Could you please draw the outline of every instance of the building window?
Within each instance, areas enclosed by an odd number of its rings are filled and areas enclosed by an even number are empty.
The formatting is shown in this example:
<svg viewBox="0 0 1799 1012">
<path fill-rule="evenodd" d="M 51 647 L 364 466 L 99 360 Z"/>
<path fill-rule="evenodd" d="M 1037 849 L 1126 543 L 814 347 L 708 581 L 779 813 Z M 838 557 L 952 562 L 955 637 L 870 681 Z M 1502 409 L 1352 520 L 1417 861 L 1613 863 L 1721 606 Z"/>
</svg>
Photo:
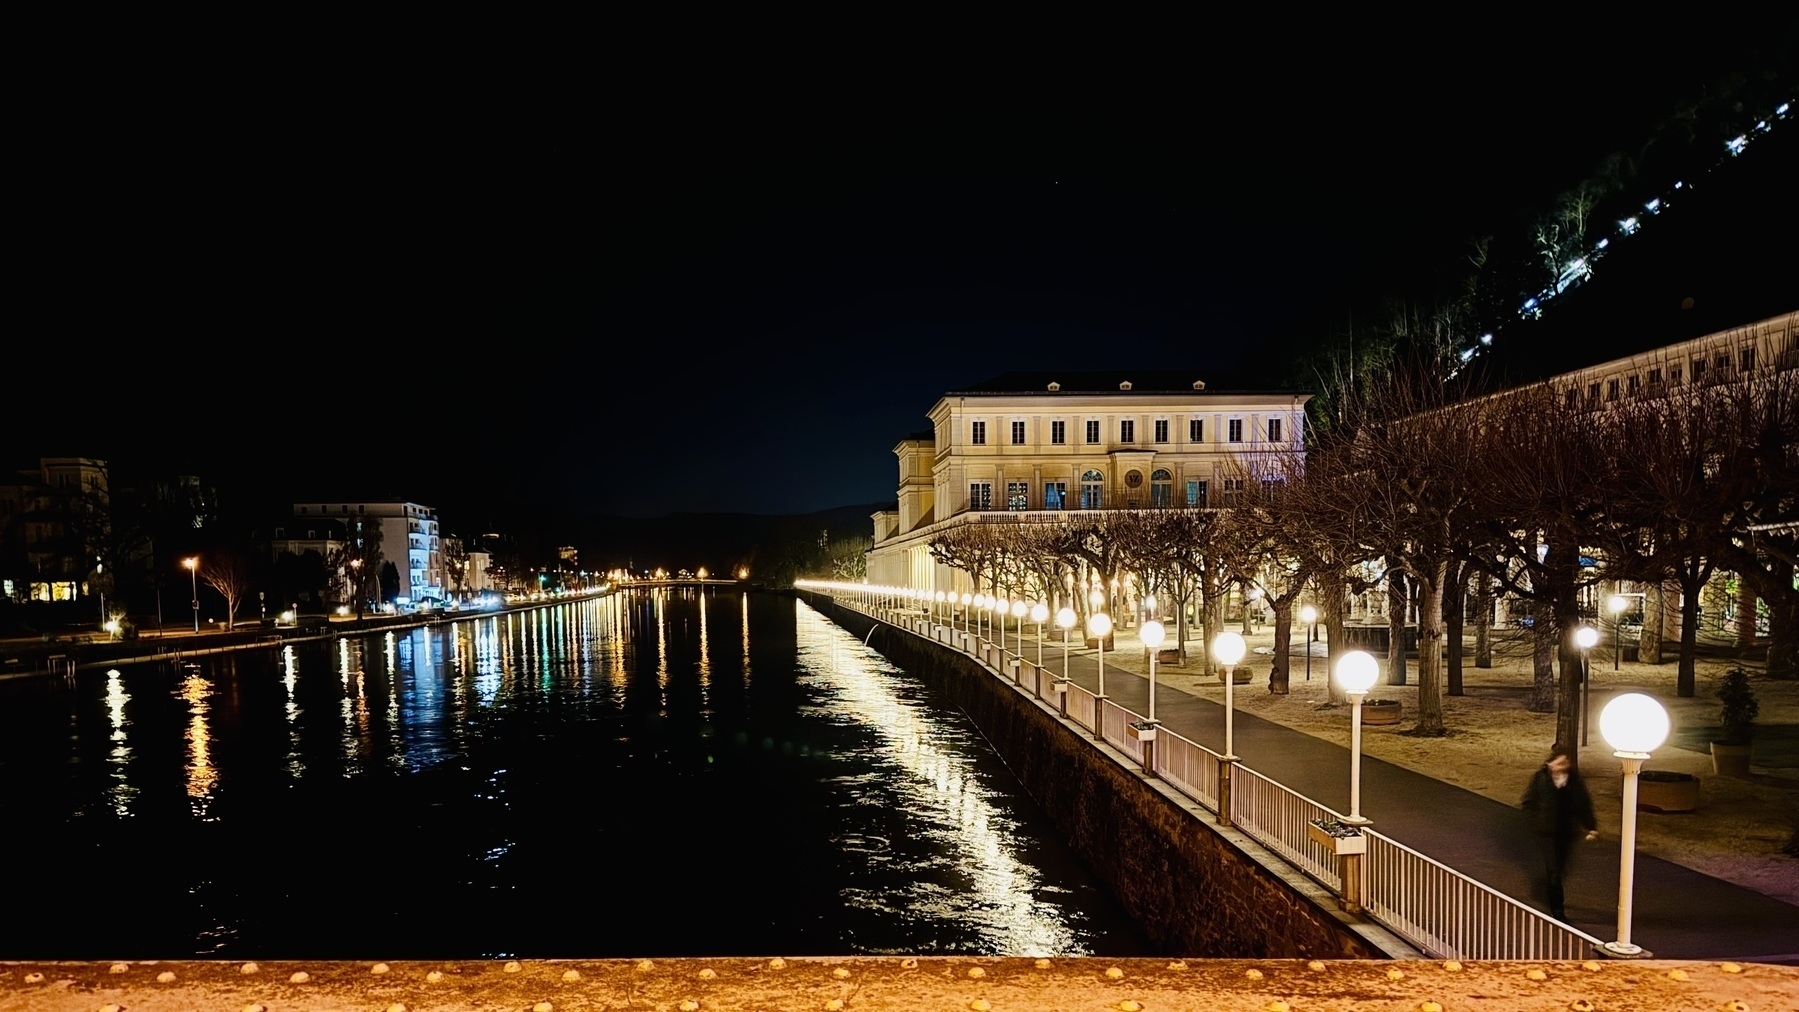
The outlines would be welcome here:
<svg viewBox="0 0 1799 1012">
<path fill-rule="evenodd" d="M 1097 420 L 1087 420 L 1085 427 L 1086 442 L 1090 444 L 1098 444 L 1100 441 L 1100 422 Z"/>
<path fill-rule="evenodd" d="M 1157 443 L 1165 443 L 1169 442 L 1169 422 L 1165 419 L 1159 419 L 1154 421 L 1154 441 Z"/>
<path fill-rule="evenodd" d="M 1191 507 L 1204 508 L 1207 504 L 1208 482 L 1203 480 L 1190 480 L 1186 482 L 1187 490 L 1187 505 Z"/>
<path fill-rule="evenodd" d="M 1021 481 L 1007 483 L 1007 510 L 1020 511 L 1028 509 L 1028 483 Z"/>
<path fill-rule="evenodd" d="M 1102 507 L 1103 499 L 1103 474 L 1097 470 L 1087 470 L 1081 475 L 1080 509 L 1097 509 Z"/>
<path fill-rule="evenodd" d="M 1134 442 L 1134 420 L 1120 420 L 1119 436 L 1122 443 L 1129 443 Z"/>
<path fill-rule="evenodd" d="M 1669 385 L 1678 385 L 1681 381 L 1681 367 L 1677 365 L 1668 367 L 1668 381 Z"/>
<path fill-rule="evenodd" d="M 1730 358 L 1728 354 L 1720 354 L 1715 357 L 1713 364 L 1715 369 L 1718 373 L 1724 373 L 1730 371 Z"/>
<path fill-rule="evenodd" d="M 1278 443 L 1283 441 L 1283 420 L 1278 418 L 1273 418 L 1268 420 L 1267 424 L 1268 438 L 1268 442 Z"/>
<path fill-rule="evenodd" d="M 1566 390 L 1566 402 L 1567 406 L 1572 407 L 1577 406 L 1579 393 L 1577 388 L 1571 387 Z"/>
<path fill-rule="evenodd" d="M 1060 420 L 1051 421 L 1051 444 L 1061 445 L 1066 443 L 1066 435 L 1065 422 Z"/>
<path fill-rule="evenodd" d="M 1756 359 L 1756 350 L 1752 348 L 1744 348 L 1740 350 L 1739 363 L 1740 370 L 1749 371 L 1755 369 Z"/>
<path fill-rule="evenodd" d="M 1606 401 L 1615 401 L 1619 398 L 1620 392 L 1620 384 L 1618 380 L 1614 378 L 1606 381 Z"/>
<path fill-rule="evenodd" d="M 1663 380 L 1662 370 L 1659 368 L 1648 370 L 1647 381 L 1650 386 L 1658 386 L 1662 384 Z"/>
<path fill-rule="evenodd" d="M 1203 442 L 1204 436 L 1204 424 L 1202 419 L 1194 418 L 1189 420 L 1189 441 L 1194 443 Z"/>
<path fill-rule="evenodd" d="M 1704 376 L 1707 363 L 1703 358 L 1694 358 L 1691 363 L 1691 374 L 1696 383 Z"/>
<path fill-rule="evenodd" d="M 1060 510 L 1066 508 L 1066 482 L 1051 482 L 1045 484 L 1044 509 Z"/>
<path fill-rule="evenodd" d="M 1011 443 L 1014 445 L 1023 445 L 1026 441 L 1026 423 L 1020 420 L 1016 420 L 1011 423 Z"/>
<path fill-rule="evenodd" d="M 1228 442 L 1242 442 L 1243 423 L 1241 419 L 1232 419 L 1228 421 Z"/>
<path fill-rule="evenodd" d="M 1627 384 L 1628 392 L 1633 395 L 1639 394 L 1640 386 L 1640 379 L 1638 375 L 1632 374 L 1627 379 Z"/>
<path fill-rule="evenodd" d="M 1151 486 L 1151 505 L 1165 508 L 1172 505 L 1172 473 L 1166 469 L 1155 469 L 1150 476 Z"/>
<path fill-rule="evenodd" d="M 984 445 L 986 442 L 986 423 L 983 421 L 974 421 L 971 427 L 971 442 L 975 445 Z"/>
<path fill-rule="evenodd" d="M 1600 385 L 1597 381 L 1589 384 L 1587 394 L 1587 399 L 1590 404 L 1597 404 L 1600 396 Z"/>
<path fill-rule="evenodd" d="M 970 483 L 970 496 L 969 509 L 975 511 L 984 511 L 992 509 L 992 484 L 988 482 Z"/>
<path fill-rule="evenodd" d="M 1223 488 L 1224 498 L 1227 505 L 1237 503 L 1240 499 L 1243 488 L 1244 478 L 1225 478 L 1223 482 Z"/>
</svg>

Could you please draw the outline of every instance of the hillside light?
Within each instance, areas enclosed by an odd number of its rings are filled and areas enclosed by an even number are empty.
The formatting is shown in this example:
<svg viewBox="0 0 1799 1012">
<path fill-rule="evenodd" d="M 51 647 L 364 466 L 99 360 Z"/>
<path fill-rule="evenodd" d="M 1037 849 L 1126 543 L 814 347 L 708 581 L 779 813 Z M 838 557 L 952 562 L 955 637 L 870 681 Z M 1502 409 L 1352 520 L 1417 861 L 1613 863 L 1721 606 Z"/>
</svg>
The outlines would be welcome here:
<svg viewBox="0 0 1799 1012">
<path fill-rule="evenodd" d="M 1580 745 L 1588 745 L 1590 716 L 1590 677 L 1589 654 L 1590 648 L 1595 645 L 1598 639 L 1598 631 L 1590 626 L 1582 625 L 1574 631 L 1574 640 L 1581 653 L 1582 664 L 1581 675 L 1582 694 L 1580 715 L 1581 725 Z"/>
<path fill-rule="evenodd" d="M 1618 671 L 1621 655 L 1621 635 L 1622 615 L 1629 603 L 1628 599 L 1622 594 L 1611 596 L 1608 601 L 1608 608 L 1612 612 L 1614 625 L 1614 670 Z"/>
<path fill-rule="evenodd" d="M 1301 607 L 1299 615 L 1301 621 L 1309 627 L 1309 632 L 1306 644 L 1306 680 L 1310 681 L 1310 675 L 1312 648 L 1312 643 L 1316 641 L 1316 629 L 1317 611 L 1314 606 L 1308 604 Z"/>
<path fill-rule="evenodd" d="M 1372 656 L 1365 651 L 1353 650 L 1344 654 L 1336 664 L 1336 679 L 1352 703 L 1351 794 L 1350 814 L 1341 821 L 1361 826 L 1369 821 L 1360 814 L 1360 766 L 1362 715 L 1361 708 L 1364 697 L 1376 680 L 1378 673 L 1378 664 Z"/>
<path fill-rule="evenodd" d="M 1604 943 L 1601 948 L 1609 955 L 1626 958 L 1641 958 L 1651 955 L 1631 942 L 1631 926 L 1638 777 L 1651 752 L 1667 739 L 1670 728 L 1668 715 L 1660 703 L 1650 696 L 1640 693 L 1625 693 L 1614 698 L 1603 709 L 1599 719 L 1601 734 L 1615 750 L 1614 755 L 1621 761 L 1623 776 L 1622 798 L 1623 814 L 1620 847 L 1620 870 L 1616 941 Z"/>
<path fill-rule="evenodd" d="M 1103 738 L 1103 709 L 1105 699 L 1103 657 L 1106 637 L 1112 632 L 1113 624 L 1109 616 L 1103 612 L 1096 612 L 1089 617 L 1087 623 L 1087 634 L 1097 639 L 1098 683 L 1095 704 L 1093 729 L 1096 738 Z"/>
</svg>

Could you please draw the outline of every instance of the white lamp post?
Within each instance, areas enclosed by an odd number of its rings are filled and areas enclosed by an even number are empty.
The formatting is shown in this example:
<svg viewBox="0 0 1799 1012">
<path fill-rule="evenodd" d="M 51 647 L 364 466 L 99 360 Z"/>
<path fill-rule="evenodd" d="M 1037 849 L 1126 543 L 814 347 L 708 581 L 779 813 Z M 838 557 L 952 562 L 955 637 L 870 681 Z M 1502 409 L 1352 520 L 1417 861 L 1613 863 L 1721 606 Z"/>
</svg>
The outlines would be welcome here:
<svg viewBox="0 0 1799 1012">
<path fill-rule="evenodd" d="M 1622 615 L 1629 603 L 1627 598 L 1622 594 L 1609 597 L 1608 606 L 1613 615 L 1614 627 L 1614 670 L 1618 671 L 1621 658 L 1621 623 Z"/>
<path fill-rule="evenodd" d="M 1095 697 L 1094 724 L 1093 730 L 1096 738 L 1103 738 L 1103 709 L 1105 700 L 1103 658 L 1105 637 L 1112 632 L 1112 620 L 1102 611 L 1090 616 L 1087 623 L 1087 634 L 1096 638 L 1098 663 L 1098 691 Z"/>
<path fill-rule="evenodd" d="M 1336 678 L 1352 703 L 1352 728 L 1350 813 L 1341 821 L 1360 826 L 1369 822 L 1360 812 L 1361 706 L 1365 695 L 1374 683 L 1378 674 L 1378 664 L 1372 656 L 1364 651 L 1353 650 L 1344 654 L 1337 662 Z"/>
<path fill-rule="evenodd" d="M 1582 664 L 1581 680 L 1582 686 L 1582 694 L 1580 715 L 1581 721 L 1581 730 L 1580 745 L 1588 745 L 1590 716 L 1590 678 L 1589 649 L 1597 643 L 1598 631 L 1590 626 L 1583 625 L 1575 630 L 1574 639 L 1581 652 Z"/>
<path fill-rule="evenodd" d="M 1316 628 L 1317 612 L 1314 606 L 1308 604 L 1301 607 L 1299 617 L 1309 628 L 1308 637 L 1306 641 L 1306 680 L 1310 681 L 1310 660 L 1312 652 L 1312 644 L 1316 639 Z"/>
<path fill-rule="evenodd" d="M 199 633 L 197 586 L 197 577 L 198 557 L 190 557 L 182 560 L 182 565 L 190 571 L 190 582 L 192 589 L 192 606 L 194 622 L 194 633 Z M 355 565 L 360 565 L 360 560 L 356 560 Z"/>
<path fill-rule="evenodd" d="M 1005 648 L 1005 618 L 1009 609 L 1009 602 L 1004 597 L 994 599 L 992 604 L 993 616 L 997 620 L 998 634 L 998 640 L 1002 661 Z"/>
<path fill-rule="evenodd" d="M 964 627 L 965 636 L 971 632 L 970 625 L 972 598 L 970 594 L 965 592 L 960 595 L 959 601 L 963 609 Z"/>
<path fill-rule="evenodd" d="M 1234 752 L 1233 723 L 1234 698 L 1233 694 L 1234 678 L 1234 668 L 1246 654 L 1246 645 L 1242 635 L 1226 631 L 1214 639 L 1212 646 L 1213 656 L 1224 668 L 1225 724 L 1225 747 L 1224 758 L 1231 762 L 1237 758 Z"/>
<path fill-rule="evenodd" d="M 1076 623 L 1077 616 L 1071 607 L 1063 607 L 1056 613 L 1056 624 L 1062 630 L 1064 646 L 1064 667 L 1062 676 L 1056 683 L 1055 690 L 1059 697 L 1059 707 L 1063 716 L 1066 717 L 1067 686 L 1069 679 L 1069 632 Z"/>
<path fill-rule="evenodd" d="M 1614 698 L 1604 707 L 1599 719 L 1601 732 L 1622 764 L 1623 777 L 1622 794 L 1623 816 L 1620 846 L 1620 868 L 1617 925 L 1618 940 L 1602 944 L 1602 950 L 1609 955 L 1626 958 L 1645 957 L 1651 955 L 1631 941 L 1631 926 L 1638 777 L 1644 762 L 1667 738 L 1670 726 L 1666 711 L 1654 698 L 1640 693 L 1625 693 Z"/>
<path fill-rule="evenodd" d="M 1011 602 L 1010 612 L 1016 622 L 1015 631 L 1015 653 L 1022 657 L 1022 629 L 1023 619 L 1029 609 L 1022 599 L 1016 599 Z"/>
<path fill-rule="evenodd" d="M 1042 650 L 1043 644 L 1042 627 L 1049 614 L 1047 605 L 1039 601 L 1031 606 L 1030 617 L 1037 628 L 1037 664 L 1040 670 L 1042 666 Z"/>
<path fill-rule="evenodd" d="M 1155 714 L 1156 688 L 1155 678 L 1157 653 L 1165 637 L 1165 629 L 1159 621 L 1151 620 L 1144 623 L 1140 632 L 1141 641 L 1149 651 L 1149 665 L 1147 721 L 1152 724 L 1156 722 Z"/>
<path fill-rule="evenodd" d="M 975 631 L 977 640 L 985 638 L 986 634 L 985 626 L 986 618 L 985 614 L 988 607 L 988 597 L 984 594 L 976 594 L 974 598 L 975 618 Z"/>
</svg>

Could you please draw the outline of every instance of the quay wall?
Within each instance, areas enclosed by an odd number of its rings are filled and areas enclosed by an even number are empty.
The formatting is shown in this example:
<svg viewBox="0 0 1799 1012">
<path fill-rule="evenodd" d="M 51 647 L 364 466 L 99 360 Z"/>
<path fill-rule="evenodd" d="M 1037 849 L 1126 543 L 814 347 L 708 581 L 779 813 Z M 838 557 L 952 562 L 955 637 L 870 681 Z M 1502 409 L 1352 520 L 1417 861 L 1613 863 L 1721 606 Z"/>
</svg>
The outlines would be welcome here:
<svg viewBox="0 0 1799 1012">
<path fill-rule="evenodd" d="M 1030 693 L 994 675 L 974 659 L 909 631 L 834 604 L 827 595 L 797 591 L 812 606 L 902 668 L 947 694 L 973 721 L 1077 853 L 1165 954 L 1209 958 L 1419 958 L 1417 950 L 1368 919 L 1343 912 L 1331 893 L 1235 829 L 1218 826 L 1212 814 L 1069 721 Z"/>
</svg>

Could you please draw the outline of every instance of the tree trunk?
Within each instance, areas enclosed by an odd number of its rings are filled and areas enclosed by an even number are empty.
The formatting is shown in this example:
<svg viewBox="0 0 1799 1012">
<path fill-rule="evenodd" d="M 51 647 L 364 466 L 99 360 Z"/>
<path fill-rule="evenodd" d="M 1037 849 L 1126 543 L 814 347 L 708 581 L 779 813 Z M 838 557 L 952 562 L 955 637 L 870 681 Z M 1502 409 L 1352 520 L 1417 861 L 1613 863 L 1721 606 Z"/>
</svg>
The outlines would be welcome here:
<svg viewBox="0 0 1799 1012">
<path fill-rule="evenodd" d="M 1709 572 L 1696 572 L 1684 566 L 1681 576 L 1681 640 L 1677 671 L 1677 697 L 1690 698 L 1695 695 L 1696 670 L 1696 649 L 1700 604 L 1700 591 L 1709 576 Z"/>
<path fill-rule="evenodd" d="M 1274 608 L 1272 664 L 1270 672 L 1269 691 L 1275 694 L 1288 694 L 1290 690 L 1290 646 L 1289 641 L 1292 621 L 1292 596 L 1290 595 L 1277 602 Z"/>
<path fill-rule="evenodd" d="M 1339 705 L 1346 701 L 1332 675 L 1340 655 L 1344 650 L 1344 615 L 1347 605 L 1347 588 L 1340 576 L 1326 577 L 1321 576 L 1318 581 L 1327 648 L 1323 676 L 1326 682 L 1328 705 Z"/>
<path fill-rule="evenodd" d="M 1466 577 L 1469 567 L 1459 560 L 1450 567 L 1444 599 L 1445 627 L 1445 651 L 1447 694 L 1451 696 L 1463 696 L 1463 642 L 1465 617 Z"/>
<path fill-rule="evenodd" d="M 1532 623 L 1533 656 L 1533 676 L 1532 691 L 1527 707 L 1530 712 L 1549 713 L 1554 712 L 1556 707 L 1556 692 L 1554 662 L 1556 647 L 1555 637 L 1551 628 L 1551 623 L 1540 618 Z"/>
<path fill-rule="evenodd" d="M 1405 643 L 1406 619 L 1409 596 L 1405 574 L 1399 569 L 1396 558 L 1388 557 L 1386 574 L 1388 606 L 1389 647 L 1388 651 L 1389 669 L 1388 683 L 1394 685 L 1408 685 Z"/>
<path fill-rule="evenodd" d="M 1446 731 L 1443 719 L 1441 689 L 1444 587 L 1447 577 L 1446 563 L 1436 563 L 1430 579 L 1413 579 L 1419 595 L 1418 636 L 1419 661 L 1418 670 L 1418 721 L 1413 733 L 1422 736 L 1443 736 Z"/>
<path fill-rule="evenodd" d="M 1756 642 L 1756 607 L 1757 595 L 1748 580 L 1738 579 L 1737 625 L 1737 645 L 1743 647 L 1753 646 Z"/>
<path fill-rule="evenodd" d="M 1659 580 L 1645 583 L 1644 614 L 1639 632 L 1638 662 L 1657 664 L 1662 663 L 1663 613 L 1663 584 Z"/>
<path fill-rule="evenodd" d="M 1491 634 L 1494 605 L 1491 577 L 1485 571 L 1475 570 L 1474 575 L 1476 590 L 1475 597 L 1478 611 L 1475 620 L 1476 632 L 1475 667 L 1489 670 L 1492 666 L 1492 639 Z"/>
<path fill-rule="evenodd" d="M 1769 678 L 1787 679 L 1799 678 L 1799 593 L 1792 590 L 1794 578 L 1794 565 L 1774 559 L 1770 567 L 1774 577 L 1773 585 L 1781 589 L 1780 593 L 1768 597 L 1770 630 L 1766 664 L 1766 673 Z M 1753 632 L 1755 619 L 1752 609 L 1747 619 L 1748 626 Z"/>
</svg>

